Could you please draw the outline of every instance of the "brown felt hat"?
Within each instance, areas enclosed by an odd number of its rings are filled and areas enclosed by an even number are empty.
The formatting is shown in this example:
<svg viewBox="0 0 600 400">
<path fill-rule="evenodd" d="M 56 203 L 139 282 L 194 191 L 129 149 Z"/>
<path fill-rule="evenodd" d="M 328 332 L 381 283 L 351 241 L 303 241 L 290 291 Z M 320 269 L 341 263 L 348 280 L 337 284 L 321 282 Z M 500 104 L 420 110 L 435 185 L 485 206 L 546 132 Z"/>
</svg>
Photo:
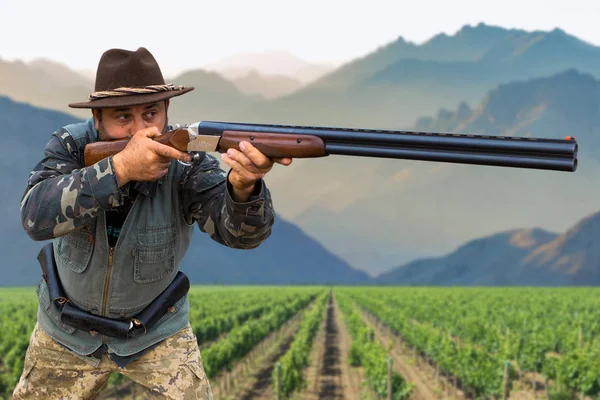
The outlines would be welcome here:
<svg viewBox="0 0 600 400">
<path fill-rule="evenodd" d="M 87 102 L 72 103 L 68 106 L 74 108 L 91 108 L 122 107 L 150 103 L 165 100 L 169 98 L 182 95 L 194 89 L 193 87 L 175 86 L 171 84 L 166 84 L 158 64 L 153 56 L 146 48 L 140 47 L 135 52 L 121 49 L 110 49 L 102 55 L 97 70 L 95 86 L 95 92 L 90 95 Z"/>
</svg>

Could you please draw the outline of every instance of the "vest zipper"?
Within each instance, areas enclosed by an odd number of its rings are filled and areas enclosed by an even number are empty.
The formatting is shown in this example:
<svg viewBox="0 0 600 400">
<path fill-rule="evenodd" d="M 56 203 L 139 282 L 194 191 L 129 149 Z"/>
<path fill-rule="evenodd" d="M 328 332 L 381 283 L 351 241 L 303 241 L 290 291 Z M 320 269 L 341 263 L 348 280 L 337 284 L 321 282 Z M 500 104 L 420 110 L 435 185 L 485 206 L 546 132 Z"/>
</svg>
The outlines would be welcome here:
<svg viewBox="0 0 600 400">
<path fill-rule="evenodd" d="M 114 247 L 109 247 L 108 267 L 106 276 L 105 281 L 103 296 L 102 307 L 102 313 L 101 315 L 105 317 L 108 294 L 108 291 L 111 271 L 112 267 L 113 255 Z M 102 335 L 102 343 L 105 344 L 106 342 L 106 336 Z"/>
<path fill-rule="evenodd" d="M 113 254 L 114 249 L 115 248 L 111 247 L 109 249 L 108 268 L 105 281 L 103 298 L 102 307 L 102 316 L 106 317 L 105 312 L 106 312 L 106 308 L 108 293 L 109 283 L 112 266 Z"/>
<path fill-rule="evenodd" d="M 102 305 L 102 311 L 101 315 L 104 317 L 107 317 L 106 312 L 108 296 L 108 292 L 111 272 L 113 263 L 113 254 L 116 247 L 118 247 L 121 240 L 121 234 L 118 238 L 114 248 L 109 246 L 108 236 L 106 230 L 106 217 L 104 217 L 104 233 L 105 241 L 108 247 L 109 247 L 108 266 L 104 287 Z M 122 225 L 122 229 L 123 231 L 127 222 L 130 218 L 131 213 L 138 202 L 139 194 L 134 201 L 134 202 Z M 102 342 L 104 345 L 107 341 L 107 337 L 104 335 L 102 335 Z"/>
</svg>

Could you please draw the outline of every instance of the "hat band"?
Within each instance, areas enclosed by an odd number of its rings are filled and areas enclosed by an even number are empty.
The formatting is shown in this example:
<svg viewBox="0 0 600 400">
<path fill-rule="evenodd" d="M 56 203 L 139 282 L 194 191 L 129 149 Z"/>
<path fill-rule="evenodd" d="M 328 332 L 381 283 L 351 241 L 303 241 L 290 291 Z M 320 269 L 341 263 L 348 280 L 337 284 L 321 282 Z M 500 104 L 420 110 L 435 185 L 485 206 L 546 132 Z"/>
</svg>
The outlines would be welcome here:
<svg viewBox="0 0 600 400">
<path fill-rule="evenodd" d="M 123 96 L 139 94 L 157 93 L 160 92 L 182 90 L 186 87 L 182 86 L 175 86 L 172 84 L 166 84 L 162 85 L 152 85 L 141 87 L 121 87 L 107 91 L 97 91 L 88 96 L 89 100 L 95 100 L 103 98 Z"/>
</svg>

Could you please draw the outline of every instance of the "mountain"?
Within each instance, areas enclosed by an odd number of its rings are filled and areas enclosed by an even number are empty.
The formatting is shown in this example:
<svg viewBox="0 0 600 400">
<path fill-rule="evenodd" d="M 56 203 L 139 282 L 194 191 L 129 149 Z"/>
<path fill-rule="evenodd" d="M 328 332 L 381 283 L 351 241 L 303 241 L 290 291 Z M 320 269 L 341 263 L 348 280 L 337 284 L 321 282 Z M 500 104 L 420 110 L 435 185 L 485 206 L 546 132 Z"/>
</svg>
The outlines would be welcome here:
<svg viewBox="0 0 600 400">
<path fill-rule="evenodd" d="M 282 75 L 264 75 L 255 70 L 251 70 L 245 75 L 231 80 L 241 92 L 247 95 L 257 95 L 267 99 L 272 99 L 290 94 L 303 86 L 303 83 L 298 79 Z"/>
<path fill-rule="evenodd" d="M 485 133 L 489 135 L 500 135 L 530 137 L 544 137 L 550 132 L 562 133 L 562 136 L 575 136 L 578 140 L 580 152 L 600 160 L 600 95 L 600 82 L 589 74 L 582 74 L 572 68 L 551 77 L 533 79 L 523 82 L 514 82 L 501 85 L 489 92 L 477 109 L 471 111 L 467 104 L 460 104 L 456 111 L 441 110 L 435 118 L 429 117 L 417 119 L 415 129 L 426 131 Z"/>
<path fill-rule="evenodd" d="M 467 25 L 463 26 L 455 35 L 450 36 L 444 33 L 438 34 L 420 45 L 407 41 L 401 36 L 394 41 L 381 46 L 367 54 L 343 65 L 331 74 L 315 82 L 311 87 L 346 89 L 364 80 L 401 60 L 414 60 L 444 62 L 477 61 L 491 48 L 496 44 L 507 39 L 517 31 L 498 27 L 489 26 L 482 23 L 474 27 Z"/>
<path fill-rule="evenodd" d="M 517 262 L 538 246 L 548 243 L 559 235 L 537 228 L 510 230 L 470 241 L 449 254 L 441 257 L 418 259 L 378 276 L 373 282 L 379 284 L 403 284 L 463 285 L 492 284 L 504 285 L 515 281 L 513 269 Z"/>
<path fill-rule="evenodd" d="M 91 117 L 91 112 L 86 109 L 74 109 L 67 106 L 70 102 L 85 101 L 94 88 L 94 81 L 83 75 L 68 68 L 61 64 L 47 60 L 37 60 L 31 63 L 25 63 L 21 61 L 9 62 L 0 60 L 0 96 L 4 95 L 16 101 L 28 103 L 34 106 L 64 112 L 82 120 Z M 171 120 L 181 124 L 204 119 L 233 119 L 252 104 L 262 101 L 262 97 L 254 95 L 248 96 L 238 90 L 234 84 L 216 73 L 198 69 L 191 70 L 174 77 L 165 77 L 166 81 L 179 85 L 194 86 L 195 90 L 183 97 L 172 99 Z"/>
<path fill-rule="evenodd" d="M 557 275 L 563 277 L 562 284 L 592 286 L 600 286 L 600 245 L 599 241 L 600 225 L 600 213 L 594 213 L 584 218 L 563 234 L 551 241 L 539 246 L 530 252 L 522 261 L 524 267 L 520 275 L 516 276 L 516 281 L 526 284 L 537 284 L 551 285 L 557 281 L 552 278 Z"/>
<path fill-rule="evenodd" d="M 217 73 L 196 68 L 173 77 L 164 77 L 167 81 L 177 85 L 194 86 L 194 90 L 182 96 L 171 99 L 171 106 L 169 110 L 170 122 L 182 124 L 205 120 L 229 120 L 233 119 L 252 104 L 263 101 L 262 96 L 252 95 L 246 95 L 239 90 L 234 83 L 226 79 Z"/>
<path fill-rule="evenodd" d="M 335 70 L 338 64 L 309 64 L 298 69 L 292 77 L 297 79 L 305 85 L 313 82 L 322 77 Z"/>
<path fill-rule="evenodd" d="M 282 75 L 300 80 L 304 84 L 308 83 L 317 79 L 334 69 L 335 65 L 323 63 L 311 63 L 304 60 L 285 50 L 271 50 L 260 52 L 249 52 L 236 54 L 205 65 L 202 68 L 211 71 L 216 71 L 228 79 L 233 80 L 237 79 L 247 74 L 252 71 L 265 75 Z"/>
<path fill-rule="evenodd" d="M 239 54 L 179 75 L 178 84 L 190 84 L 187 79 L 200 74 L 207 85 L 224 89 L 225 93 L 202 86 L 192 94 L 175 100 L 182 112 L 173 115 L 179 123 L 195 121 L 202 109 L 202 119 L 226 119 L 250 122 L 392 129 L 409 129 L 420 116 L 434 114 L 441 108 L 453 108 L 462 101 L 472 105 L 480 102 L 490 88 L 514 81 L 552 75 L 572 68 L 600 79 L 600 47 L 591 45 L 557 29 L 550 31 L 526 31 L 479 24 L 475 26 L 466 25 L 454 35 L 439 34 L 422 44 L 410 43 L 401 37 L 343 65 L 323 67 L 320 78 L 293 90 L 279 82 L 279 90 L 265 99 L 252 93 L 262 93 L 254 89 L 231 93 L 218 81 L 244 78 L 252 69 L 264 76 L 285 75 L 297 80 L 302 73 L 316 66 L 284 51 Z M 74 110 L 67 107 L 68 102 L 87 97 L 91 87 L 66 88 L 50 74 L 37 76 L 34 70 L 8 71 L 0 67 L 0 93 L 20 101 L 67 112 L 82 118 L 89 116 L 88 110 Z M 270 84 L 260 82 L 252 85 L 260 85 L 266 93 L 273 93 Z"/>
<path fill-rule="evenodd" d="M 408 129 L 418 116 L 433 114 L 440 108 L 451 108 L 463 101 L 472 104 L 480 102 L 490 88 L 514 81 L 552 75 L 571 68 L 600 78 L 600 48 L 582 41 L 560 30 L 544 31 L 528 31 L 502 28 L 480 24 L 476 26 L 466 25 L 454 35 L 437 35 L 421 45 L 408 42 L 401 37 L 361 57 L 348 62 L 325 76 L 288 96 L 273 101 L 253 105 L 243 118 L 278 123 L 323 125 L 349 127 L 369 127 L 381 129 Z"/>
<path fill-rule="evenodd" d="M 256 249 L 248 251 L 227 248 L 211 240 L 205 235 L 195 232 L 193 244 L 182 262 L 182 269 L 194 283 L 218 284 L 355 284 L 364 282 L 369 278 L 365 272 L 351 268 L 348 264 L 330 252 L 296 226 L 278 217 L 274 225 L 272 235 Z"/>
<path fill-rule="evenodd" d="M 58 127 L 78 121 L 74 116 L 59 112 L 37 108 L 27 104 L 14 102 L 6 97 L 0 95 L 0 134 L 4 139 L 4 144 L 0 149 L 1 170 L 0 174 L 2 185 L 6 190 L 5 194 L 0 199 L 0 207 L 2 226 L 0 230 L 0 252 L 3 258 L 3 262 L 0 266 L 0 272 L 3 276 L 1 286 L 24 285 L 35 285 L 41 276 L 41 271 L 36 259 L 38 253 L 44 242 L 33 242 L 22 228 L 19 210 L 20 202 L 31 170 L 42 156 L 44 148 L 51 135 Z"/>
<path fill-rule="evenodd" d="M 523 225 L 536 226 L 551 231 L 562 231 L 572 224 L 573 218 L 580 218 L 596 210 L 600 197 L 600 189 L 596 183 L 600 168 L 598 161 L 600 125 L 600 82 L 589 75 L 569 70 L 552 76 L 506 84 L 489 91 L 482 102 L 472 107 L 465 103 L 459 104 L 455 111 L 441 110 L 437 116 L 419 119 L 415 129 L 426 131 L 455 132 L 487 135 L 536 137 L 561 139 L 567 136 L 575 136 L 579 144 L 579 167 L 575 173 L 417 161 L 338 156 L 307 160 L 295 160 L 293 166 L 274 170 L 270 185 L 281 215 L 286 216 L 336 254 L 355 267 L 376 275 L 414 259 L 445 254 L 466 241 Z"/>
<path fill-rule="evenodd" d="M 506 29 L 481 23 L 476 26 L 466 25 L 453 35 L 438 34 L 419 46 L 406 41 L 402 37 L 338 69 L 333 73 L 316 82 L 311 86 L 348 88 L 364 82 L 406 82 L 416 78 L 441 82 L 452 75 L 435 76 L 444 70 L 451 74 L 457 74 L 453 70 L 483 73 L 485 68 L 493 68 L 489 72 L 511 75 L 511 80 L 552 74 L 570 68 L 576 68 L 585 72 L 600 73 L 600 48 L 587 43 L 559 29 L 548 31 L 527 31 L 519 29 Z M 429 69 L 419 73 L 420 67 Z M 406 77 L 407 71 L 415 75 Z"/>
<path fill-rule="evenodd" d="M 88 80 L 92 82 L 95 82 L 96 74 L 96 70 L 93 70 L 85 68 L 86 69 L 82 69 L 76 70 L 76 72 Z"/>
<path fill-rule="evenodd" d="M 81 110 L 69 108 L 67 104 L 78 101 L 84 101 L 93 89 L 93 84 L 83 85 L 81 75 L 62 66 L 58 67 L 53 63 L 50 68 L 48 62 L 39 62 L 29 65 L 21 61 L 8 62 L 0 59 L 0 96 L 6 96 L 16 101 L 28 103 L 37 107 L 51 109 L 68 113 L 79 118 L 88 118 L 91 114 L 89 110 Z"/>
<path fill-rule="evenodd" d="M 509 285 L 550 286 L 600 286 L 600 211 L 585 217 L 561 235 L 554 234 L 537 228 L 521 229 L 508 231 L 471 241 L 446 256 L 417 260 L 374 278 L 373 284 L 388 285 L 454 285 L 505 286 Z"/>
<path fill-rule="evenodd" d="M 51 60 L 40 58 L 41 59 L 36 59 L 28 63 L 29 67 L 34 70 L 39 70 L 50 75 L 57 82 L 65 86 L 72 86 L 93 87 L 96 78 L 91 78 L 88 74 L 74 71 L 65 65 Z"/>
<path fill-rule="evenodd" d="M 189 273 L 192 283 L 228 283 L 233 284 L 268 283 L 285 284 L 324 283 L 337 282 L 350 284 L 366 280 L 367 274 L 353 269 L 295 226 L 278 216 L 272 236 L 256 250 L 233 250 L 212 241 L 198 230 L 194 235 L 192 245 L 183 262 L 182 269 Z M 42 273 L 35 257 L 44 243 L 31 240 L 22 229 L 19 213 L 19 203 L 31 169 L 43 154 L 43 150 L 52 132 L 64 125 L 78 121 L 73 116 L 54 111 L 40 109 L 26 104 L 15 102 L 5 97 L 0 97 L 0 133 L 6 142 L 0 151 L 2 183 L 5 188 L 12 188 L 0 199 L 3 227 L 0 231 L 0 251 L 4 261 L 0 269 L 2 277 L 2 286 L 35 285 Z"/>
</svg>

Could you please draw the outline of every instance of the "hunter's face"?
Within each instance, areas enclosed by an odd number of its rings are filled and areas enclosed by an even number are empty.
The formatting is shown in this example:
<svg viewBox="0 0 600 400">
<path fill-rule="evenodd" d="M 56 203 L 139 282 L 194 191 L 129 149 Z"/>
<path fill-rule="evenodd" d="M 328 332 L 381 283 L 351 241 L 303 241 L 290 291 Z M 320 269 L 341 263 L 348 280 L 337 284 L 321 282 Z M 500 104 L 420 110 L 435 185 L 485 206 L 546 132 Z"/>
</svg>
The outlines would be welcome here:
<svg viewBox="0 0 600 400">
<path fill-rule="evenodd" d="M 103 108 L 100 116 L 97 111 L 93 110 L 96 128 L 99 133 L 99 140 L 108 140 L 129 139 L 139 130 L 155 126 L 163 133 L 166 131 L 168 123 L 167 113 L 168 109 L 168 102 L 162 101 L 156 103 L 131 106 L 120 108 Z"/>
</svg>

